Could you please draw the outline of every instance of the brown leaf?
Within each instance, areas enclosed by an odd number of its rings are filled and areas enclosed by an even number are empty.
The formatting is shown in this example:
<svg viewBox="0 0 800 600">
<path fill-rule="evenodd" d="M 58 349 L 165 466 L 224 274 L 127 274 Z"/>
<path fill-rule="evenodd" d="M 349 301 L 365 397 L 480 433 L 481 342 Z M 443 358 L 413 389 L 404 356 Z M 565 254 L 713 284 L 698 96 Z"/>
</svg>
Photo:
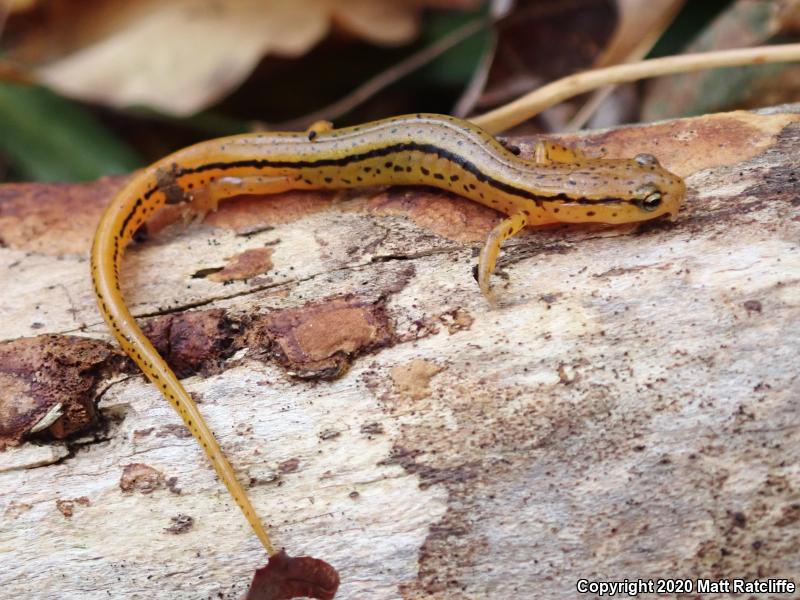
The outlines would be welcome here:
<svg viewBox="0 0 800 600">
<path fill-rule="evenodd" d="M 796 101 L 800 88 L 800 66 L 796 62 L 779 65 L 744 66 L 734 69 L 700 71 L 659 78 L 648 83 L 641 109 L 641 121 L 655 121 L 682 115 L 702 114 L 721 110 L 748 109 Z M 700 52 L 749 47 L 781 42 L 795 38 L 797 24 L 800 19 L 800 3 L 795 1 L 777 2 L 749 2 L 741 1 L 732 3 L 722 12 L 685 48 L 684 52 Z"/>
<path fill-rule="evenodd" d="M 270 557 L 266 566 L 256 570 L 251 586 L 241 600 L 287 600 L 300 597 L 309 597 L 321 600 L 330 600 L 334 598 L 339 585 L 339 576 L 337 571 L 326 562 L 309 556 L 291 557 L 282 550 Z"/>
<path fill-rule="evenodd" d="M 616 0 L 615 4 L 619 15 L 619 20 L 614 34 L 606 47 L 595 62 L 594 67 L 601 67 L 643 59 L 672 21 L 685 2 L 684 0 Z"/>
<path fill-rule="evenodd" d="M 192 114 L 210 105 L 240 85 L 264 56 L 298 57 L 306 53 L 334 29 L 386 46 L 411 42 L 418 30 L 420 11 L 430 1 L 441 4 L 443 0 L 420 0 L 401 2 L 394 0 L 294 0 L 290 2 L 265 2 L 261 0 L 182 0 L 125 2 L 121 0 L 95 0 L 89 4 L 61 0 L 39 11 L 34 18 L 9 23 L 15 32 L 14 43 L 8 50 L 9 58 L 32 66 L 40 81 L 64 95 L 117 107 L 143 105 L 176 115 Z M 465 4 L 469 0 L 450 0 L 454 4 Z"/>
<path fill-rule="evenodd" d="M 37 3 L 37 0 L 4 0 L 4 2 L 0 2 L 0 11 L 6 10 L 10 13 L 18 12 L 22 12 L 31 8 Z"/>
</svg>

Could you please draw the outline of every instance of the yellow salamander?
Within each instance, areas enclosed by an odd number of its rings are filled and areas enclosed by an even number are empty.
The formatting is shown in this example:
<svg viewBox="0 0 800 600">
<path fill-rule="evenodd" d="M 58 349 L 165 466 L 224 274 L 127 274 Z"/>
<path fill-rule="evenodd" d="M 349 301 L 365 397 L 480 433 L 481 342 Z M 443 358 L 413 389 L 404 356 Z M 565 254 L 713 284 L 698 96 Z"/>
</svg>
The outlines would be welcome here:
<svg viewBox="0 0 800 600">
<path fill-rule="evenodd" d="M 269 194 L 291 189 L 334 189 L 381 185 L 427 185 L 451 191 L 508 215 L 492 230 L 479 256 L 478 278 L 481 291 L 488 296 L 490 280 L 502 242 L 529 224 L 597 222 L 615 224 L 649 220 L 666 215 L 675 218 L 686 192 L 683 180 L 662 168 L 653 156 L 641 153 L 632 159 L 592 159 L 553 143 L 539 143 L 531 161 L 520 158 L 478 127 L 454 117 L 420 114 L 387 119 L 336 131 L 325 125 L 317 125 L 303 133 L 257 133 L 232 136 L 199 143 L 172 154 L 138 173 L 112 201 L 99 222 L 91 254 L 91 274 L 99 307 L 116 340 L 177 411 L 199 443 L 269 554 L 275 550 L 247 495 L 194 402 L 175 375 L 142 332 L 126 306 L 121 293 L 119 271 L 124 250 L 138 229 L 163 206 L 214 207 L 219 200 L 241 194 Z"/>
</svg>

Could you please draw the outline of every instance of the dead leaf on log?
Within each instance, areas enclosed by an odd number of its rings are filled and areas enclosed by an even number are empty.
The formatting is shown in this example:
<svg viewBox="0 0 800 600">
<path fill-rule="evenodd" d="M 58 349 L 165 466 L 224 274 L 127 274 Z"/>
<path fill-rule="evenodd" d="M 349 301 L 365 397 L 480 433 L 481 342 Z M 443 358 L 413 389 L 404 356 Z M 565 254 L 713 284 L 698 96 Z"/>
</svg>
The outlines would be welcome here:
<svg viewBox="0 0 800 600">
<path fill-rule="evenodd" d="M 339 585 L 339 574 L 332 566 L 322 560 L 307 556 L 291 557 L 282 550 L 270 557 L 266 566 L 256 570 L 251 586 L 241 600 L 288 600 L 300 597 L 309 597 L 321 600 L 331 600 L 335 595 Z"/>
</svg>

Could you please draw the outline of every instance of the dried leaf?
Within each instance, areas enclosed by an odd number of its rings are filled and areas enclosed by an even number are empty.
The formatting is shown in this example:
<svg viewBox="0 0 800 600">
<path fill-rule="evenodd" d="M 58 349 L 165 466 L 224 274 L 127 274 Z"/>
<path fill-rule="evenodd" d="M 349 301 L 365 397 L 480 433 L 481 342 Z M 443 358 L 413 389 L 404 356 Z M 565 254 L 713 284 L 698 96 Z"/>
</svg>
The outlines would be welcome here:
<svg viewBox="0 0 800 600">
<path fill-rule="evenodd" d="M 65 95 L 118 107 L 143 105 L 177 115 L 188 115 L 207 107 L 239 85 L 266 54 L 293 57 L 304 54 L 326 36 L 333 25 L 375 43 L 393 45 L 410 41 L 417 34 L 419 14 L 424 5 L 435 0 L 398 2 L 391 0 L 286 0 L 271 2 L 260 0 L 185 0 L 125 2 L 121 0 L 93 0 L 91 11 L 78 7 L 68 10 L 63 6 L 44 17 L 39 27 L 30 26 L 26 32 L 16 32 L 14 45 L 8 54 L 11 59 L 33 63 L 40 80 Z"/>
<path fill-rule="evenodd" d="M 487 88 L 478 104 L 481 110 L 506 103 L 550 81 L 589 68 L 634 60 L 644 55 L 671 21 L 686 0 L 617 0 L 613 2 L 595 2 L 583 0 L 541 1 L 528 0 L 517 7 L 501 24 L 497 55 L 491 69 Z M 577 101 L 550 109 L 540 116 L 539 128 L 556 131 L 563 130 L 579 106 Z M 585 119 L 606 95 L 599 95 L 579 119 Z"/>
<path fill-rule="evenodd" d="M 339 585 L 339 576 L 337 571 L 325 561 L 306 556 L 291 557 L 282 550 L 270 557 L 265 567 L 257 569 L 250 587 L 241 600 L 288 600 L 300 597 L 309 597 L 321 600 L 330 600 L 334 598 Z"/>
<path fill-rule="evenodd" d="M 594 67 L 598 68 L 612 65 L 641 60 L 647 55 L 684 5 L 685 0 L 616 0 L 617 10 L 619 18 L 615 32 L 605 49 L 595 61 Z M 635 95 L 631 90 L 618 94 L 614 102 L 605 102 L 618 86 L 607 86 L 594 92 L 564 127 L 568 132 L 582 128 L 596 112 L 600 118 L 592 121 L 592 127 L 606 127 L 628 121 L 634 111 Z M 606 107 L 605 112 L 599 110 L 604 103 Z"/>
<path fill-rule="evenodd" d="M 601 67 L 643 59 L 674 18 L 686 0 L 616 0 L 619 21 L 614 34 L 603 52 L 595 62 L 595 67 Z"/>
<path fill-rule="evenodd" d="M 415 12 L 409 11 L 410 4 L 401 2 L 377 2 L 373 0 L 337 0 L 331 5 L 331 16 L 341 28 L 357 36 L 377 44 L 395 45 L 410 41 L 416 33 L 418 28 L 418 16 Z"/>
<path fill-rule="evenodd" d="M 191 0 L 175 0 L 171 2 L 153 2 L 151 10 L 136 15 L 112 34 L 38 70 L 43 81 L 66 95 L 121 107 L 141 104 L 179 115 L 190 114 L 216 101 L 242 81 L 265 54 L 274 53 L 286 56 L 294 56 L 304 53 L 324 36 L 328 29 L 327 16 L 313 0 L 267 3 L 256 0 L 236 0 L 224 3 L 195 2 Z"/>
<path fill-rule="evenodd" d="M 795 63 L 768 65 L 755 65 L 723 70 L 708 70 L 657 79 L 649 84 L 642 106 L 642 120 L 650 121 L 670 118 L 675 116 L 701 114 L 720 110 L 745 109 L 796 101 L 800 88 L 800 67 Z M 800 3 L 795 0 L 783 0 L 772 2 L 754 2 L 747 0 L 740 0 L 733 3 L 717 16 L 684 51 L 697 52 L 756 46 L 772 43 L 779 43 L 795 37 L 797 24 L 800 19 Z"/>
<path fill-rule="evenodd" d="M 503 104 L 549 81 L 590 67 L 596 59 L 601 48 L 605 47 L 616 27 L 616 16 L 608 2 L 589 2 L 585 0 L 539 1 L 528 0 L 522 3 L 503 20 L 495 60 L 490 72 L 488 85 L 479 103 L 479 110 Z"/>
<path fill-rule="evenodd" d="M 7 10 L 12 13 L 15 12 L 19 12 L 30 9 L 36 4 L 37 4 L 38 0 L 3 0 L 3 2 L 0 2 L 0 11 Z"/>
</svg>

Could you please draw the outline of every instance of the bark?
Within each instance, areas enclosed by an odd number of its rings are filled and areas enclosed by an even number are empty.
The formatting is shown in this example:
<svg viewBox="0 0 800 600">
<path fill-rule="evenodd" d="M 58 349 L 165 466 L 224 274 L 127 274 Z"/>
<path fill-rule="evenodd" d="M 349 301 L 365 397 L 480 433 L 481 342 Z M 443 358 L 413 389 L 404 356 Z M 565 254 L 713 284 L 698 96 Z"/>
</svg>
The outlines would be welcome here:
<svg viewBox="0 0 800 600">
<path fill-rule="evenodd" d="M 530 232 L 509 242 L 494 286 L 501 303 L 490 310 L 471 276 L 476 251 L 497 216 L 466 201 L 425 189 L 374 190 L 355 194 L 295 194 L 230 201 L 201 225 L 168 228 L 129 250 L 122 273 L 128 300 L 196 397 L 280 547 L 327 560 L 341 573 L 340 598 L 575 598 L 577 580 L 790 577 L 800 572 L 800 442 L 797 357 L 800 353 L 800 225 L 796 158 L 800 150 L 800 106 L 755 113 L 729 113 L 564 138 L 594 155 L 630 156 L 647 150 L 686 179 L 690 194 L 677 222 L 625 227 L 554 227 Z M 195 443 L 166 402 L 117 352 L 95 308 L 86 260 L 93 224 L 120 180 L 76 186 L 0 186 L 0 377 L 0 420 L 7 449 L 0 456 L 0 585 L 7 598 L 237 598 L 266 556 Z M 50 433 L 29 435 L 47 414 Z M 533 140 L 514 140 L 528 153 Z"/>
</svg>

